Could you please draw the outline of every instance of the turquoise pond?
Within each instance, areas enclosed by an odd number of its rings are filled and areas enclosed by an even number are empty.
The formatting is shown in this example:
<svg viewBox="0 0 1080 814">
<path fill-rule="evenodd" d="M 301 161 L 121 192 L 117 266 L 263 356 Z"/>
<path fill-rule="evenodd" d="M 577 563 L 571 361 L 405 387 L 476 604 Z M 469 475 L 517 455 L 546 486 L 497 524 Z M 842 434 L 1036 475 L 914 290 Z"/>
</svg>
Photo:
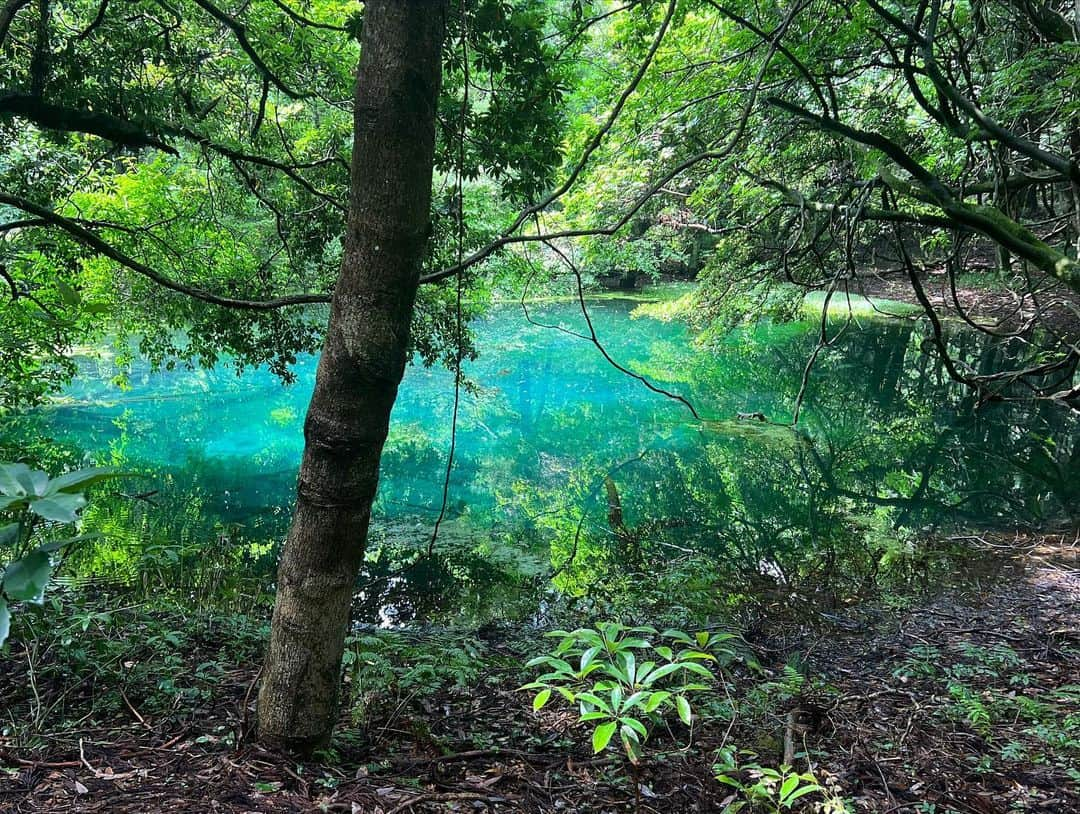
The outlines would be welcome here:
<svg viewBox="0 0 1080 814">
<path fill-rule="evenodd" d="M 586 328 L 576 302 L 531 305 L 528 321 L 518 305 L 497 306 L 473 326 L 480 358 L 467 364 L 445 538 L 438 544 L 441 560 L 420 562 L 409 577 L 410 598 L 369 595 L 369 614 L 404 620 L 462 609 L 462 585 L 539 580 L 574 554 L 573 567 L 560 569 L 563 590 L 581 592 L 611 563 L 662 563 L 674 557 L 700 556 L 791 579 L 830 546 L 946 525 L 1008 526 L 1066 517 L 1080 506 L 1080 424 L 1066 411 L 1047 403 L 1012 401 L 977 409 L 970 395 L 948 379 L 927 344 L 921 321 L 860 317 L 819 360 L 810 379 L 799 431 L 735 417 L 757 412 L 780 424 L 789 423 L 806 361 L 816 342 L 817 323 L 762 324 L 701 345 L 686 324 L 644 316 L 640 299 L 601 298 L 588 303 L 597 334 L 618 363 L 692 402 L 704 420 L 612 367 L 580 333 Z M 139 475 L 87 511 L 86 525 L 103 533 L 102 553 L 82 560 L 85 571 L 146 569 L 116 552 L 180 550 L 179 557 L 212 560 L 211 550 L 243 551 L 251 572 L 270 585 L 274 547 L 287 525 L 316 359 L 309 356 L 296 365 L 297 382 L 287 387 L 266 370 L 133 370 L 127 390 L 114 385 L 111 363 L 87 361 L 60 404 L 8 422 L 4 430 L 8 449 L 29 437 L 50 439 L 91 461 L 115 463 Z M 370 578 L 427 544 L 441 495 L 450 435 L 453 381 L 445 368 L 410 367 L 393 414 L 374 524 Z M 974 369 L 989 369 L 1010 357 L 1011 346 L 952 327 L 949 346 Z M 471 611 L 488 614 L 506 611 L 472 597 Z M 383 583 L 405 593 L 401 579 Z"/>
</svg>

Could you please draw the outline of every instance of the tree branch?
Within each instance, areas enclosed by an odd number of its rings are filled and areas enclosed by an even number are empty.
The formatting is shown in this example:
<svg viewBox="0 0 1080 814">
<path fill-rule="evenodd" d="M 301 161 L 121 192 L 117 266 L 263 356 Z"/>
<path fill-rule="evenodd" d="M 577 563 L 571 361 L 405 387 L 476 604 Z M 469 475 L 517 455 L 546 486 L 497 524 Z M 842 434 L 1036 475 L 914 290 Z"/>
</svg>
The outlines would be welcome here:
<svg viewBox="0 0 1080 814">
<path fill-rule="evenodd" d="M 263 300 L 251 300 L 221 296 L 197 287 L 183 284 L 169 278 L 147 265 L 127 255 L 75 221 L 17 196 L 0 191 L 0 203 L 18 209 L 66 232 L 77 241 L 85 246 L 164 288 L 207 303 L 237 310 L 267 311 L 290 306 L 331 302 L 331 295 L 310 293 L 289 295 Z"/>
<path fill-rule="evenodd" d="M 1029 230 L 992 206 L 965 203 L 939 179 L 927 170 L 899 145 L 879 133 L 859 130 L 834 119 L 823 117 L 785 100 L 769 97 L 766 102 L 810 123 L 819 128 L 880 151 L 910 175 L 931 201 L 958 225 L 967 226 L 990 238 L 1075 290 L 1080 292 L 1080 263 L 1042 241 Z M 897 179 L 890 179 L 883 174 L 883 178 L 892 189 L 898 186 Z M 902 193 L 911 195 L 910 189 L 897 189 Z"/>
<path fill-rule="evenodd" d="M 134 123 L 109 114 L 60 106 L 45 102 L 36 96 L 11 92 L 0 92 L 0 116 L 14 116 L 25 119 L 42 128 L 66 132 L 78 132 L 93 135 L 128 147 L 153 147 L 174 155 L 178 155 L 176 149 L 161 140 L 156 136 Z"/>
</svg>

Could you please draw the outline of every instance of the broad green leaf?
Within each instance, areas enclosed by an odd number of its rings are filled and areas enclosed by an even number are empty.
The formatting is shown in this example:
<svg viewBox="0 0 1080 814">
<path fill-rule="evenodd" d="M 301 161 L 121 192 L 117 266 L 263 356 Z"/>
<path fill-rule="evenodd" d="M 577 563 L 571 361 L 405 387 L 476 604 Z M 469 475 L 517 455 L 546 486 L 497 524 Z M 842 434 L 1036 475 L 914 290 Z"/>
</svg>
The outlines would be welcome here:
<svg viewBox="0 0 1080 814">
<path fill-rule="evenodd" d="M 567 701 L 572 703 L 576 700 L 573 692 L 565 687 L 560 687 L 558 686 L 554 689 Z"/>
<path fill-rule="evenodd" d="M 691 725 L 691 709 L 688 701 L 682 696 L 676 696 L 676 704 L 679 716 L 685 725 Z"/>
<path fill-rule="evenodd" d="M 597 695 L 590 692 L 583 692 L 577 694 L 576 698 L 580 701 L 584 701 L 610 713 L 611 709 L 607 702 Z"/>
<path fill-rule="evenodd" d="M 670 638 L 683 643 L 689 644 L 693 643 L 693 639 L 686 633 L 682 631 L 674 629 L 667 629 L 660 635 L 665 638 Z"/>
<path fill-rule="evenodd" d="M 801 786 L 793 792 L 790 795 L 784 802 L 786 806 L 790 807 L 793 802 L 805 795 L 815 792 L 824 791 L 824 790 L 820 785 L 814 784 L 807 784 Z"/>
<path fill-rule="evenodd" d="M 716 661 L 716 657 L 709 653 L 700 651 L 685 651 L 679 654 L 680 659 L 708 661 Z"/>
<path fill-rule="evenodd" d="M 91 486 L 108 479 L 123 476 L 121 472 L 113 467 L 93 467 L 73 471 L 63 474 L 51 480 L 48 485 L 48 494 L 63 492 L 67 493 L 85 490 Z"/>
<path fill-rule="evenodd" d="M 714 677 L 712 673 L 708 669 L 694 661 L 687 661 L 681 662 L 677 665 L 680 668 L 694 672 L 710 679 Z"/>
<path fill-rule="evenodd" d="M 4 597 L 0 595 L 0 647 L 5 643 L 10 631 L 10 612 Z"/>
<path fill-rule="evenodd" d="M 626 717 L 622 719 L 625 726 L 629 727 L 639 735 L 643 739 L 647 738 L 647 730 L 644 724 L 636 718 Z"/>
<path fill-rule="evenodd" d="M 779 790 L 779 798 L 782 804 L 791 793 L 799 784 L 799 777 L 796 775 L 792 775 L 785 779 Z"/>
<path fill-rule="evenodd" d="M 27 496 L 43 496 L 47 491 L 49 479 L 47 474 L 40 470 L 31 469 L 25 466 L 15 472 L 15 478 L 18 482 Z"/>
<path fill-rule="evenodd" d="M 25 464 L 16 464 L 0 463 L 0 493 L 13 497 L 23 495 L 24 491 L 19 482 L 15 477 L 15 473 L 18 467 L 25 468 Z"/>
<path fill-rule="evenodd" d="M 49 555 L 39 549 L 8 565 L 4 575 L 3 590 L 11 598 L 16 600 L 39 601 L 48 582 L 51 570 L 51 564 Z"/>
<path fill-rule="evenodd" d="M 533 704 L 533 710 L 536 711 L 540 710 L 549 701 L 553 691 L 549 688 L 546 688 L 538 693 L 534 699 Z"/>
<path fill-rule="evenodd" d="M 642 690 L 634 693 L 626 699 L 624 706 L 629 709 L 639 704 L 647 698 L 650 694 L 650 692 L 646 690 Z"/>
<path fill-rule="evenodd" d="M 10 496 L 23 497 L 21 496 L 36 494 L 32 487 L 27 489 L 27 483 L 31 481 L 29 467 L 22 463 L 0 463 L 0 493 Z"/>
<path fill-rule="evenodd" d="M 598 726 L 594 732 L 592 738 L 592 745 L 595 753 L 601 752 L 609 743 L 617 728 L 617 723 L 612 721 Z"/>
<path fill-rule="evenodd" d="M 581 656 L 580 662 L 579 671 L 585 671 L 595 657 L 599 652 L 601 648 L 597 647 L 591 647 L 584 651 Z"/>
<path fill-rule="evenodd" d="M 651 672 L 648 676 L 642 683 L 647 686 L 653 685 L 657 680 L 683 668 L 684 665 L 675 663 L 661 666 Z"/>
<path fill-rule="evenodd" d="M 672 694 L 670 692 L 662 691 L 652 692 L 644 708 L 647 713 L 652 712 L 658 708 L 663 702 L 670 698 Z"/>
<path fill-rule="evenodd" d="M 0 527 L 0 546 L 6 546 L 11 545 L 16 541 L 19 530 L 19 523 L 12 523 Z"/>
<path fill-rule="evenodd" d="M 78 518 L 78 511 L 86 505 L 86 498 L 80 494 L 59 493 L 31 501 L 29 505 L 31 511 L 44 519 L 66 523 L 75 522 Z"/>
</svg>

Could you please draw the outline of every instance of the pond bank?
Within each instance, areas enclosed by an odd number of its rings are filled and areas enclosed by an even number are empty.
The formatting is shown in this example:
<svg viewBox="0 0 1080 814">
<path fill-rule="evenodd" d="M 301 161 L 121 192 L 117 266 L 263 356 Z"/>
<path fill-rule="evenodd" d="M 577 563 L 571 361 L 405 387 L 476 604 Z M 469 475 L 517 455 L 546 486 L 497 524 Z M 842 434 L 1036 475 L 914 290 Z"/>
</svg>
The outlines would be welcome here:
<svg viewBox="0 0 1080 814">
<path fill-rule="evenodd" d="M 765 672 L 732 669 L 691 733 L 680 724 L 653 735 L 641 774 L 641 812 L 721 811 L 739 795 L 711 777 L 716 751 L 726 745 L 754 751 L 761 766 L 778 766 L 785 752 L 809 754 L 815 776 L 830 793 L 858 812 L 1066 812 L 1080 809 L 1076 769 L 1080 751 L 1079 530 L 1069 529 L 1053 535 L 985 534 L 967 541 L 998 566 L 928 599 L 901 597 L 810 616 L 780 601 L 764 604 L 747 640 Z M 301 764 L 266 752 L 247 740 L 259 641 L 220 621 L 183 634 L 175 673 L 210 676 L 201 694 L 179 696 L 173 708 L 156 709 L 132 680 L 116 708 L 23 741 L 0 743 L 0 763 L 8 772 L 0 788 L 0 808 L 6 811 L 219 812 L 593 812 L 634 810 L 634 793 L 615 751 L 593 756 L 577 717 L 555 707 L 532 714 L 528 696 L 514 689 L 523 681 L 522 663 L 543 644 L 490 629 L 428 644 L 443 665 L 430 673 L 430 687 L 400 685 L 371 700 L 363 730 L 343 718 L 334 747 L 317 763 Z M 0 685 L 14 715 L 75 690 L 84 705 L 108 689 L 70 677 L 64 686 L 49 686 L 40 661 L 35 684 L 23 663 L 8 658 Z M 406 658 L 423 662 L 425 646 L 405 644 Z M 803 803 L 823 802 L 825 795 L 814 792 Z M 752 769 L 733 778 L 751 782 Z M 482 663 L 468 666 L 473 651 Z"/>
<path fill-rule="evenodd" d="M 946 272 L 921 275 L 921 282 L 928 299 L 939 312 L 952 318 L 969 320 L 988 329 L 1005 332 L 1021 330 L 1036 316 L 1040 329 L 1052 331 L 1066 341 L 1076 341 L 1080 336 L 1080 296 L 1061 285 L 1049 284 L 1034 294 L 1018 295 L 996 279 L 973 281 L 970 276 L 962 276 L 953 283 Z M 847 289 L 852 295 L 893 300 L 919 306 L 909 278 L 868 274 L 848 283 Z"/>
</svg>

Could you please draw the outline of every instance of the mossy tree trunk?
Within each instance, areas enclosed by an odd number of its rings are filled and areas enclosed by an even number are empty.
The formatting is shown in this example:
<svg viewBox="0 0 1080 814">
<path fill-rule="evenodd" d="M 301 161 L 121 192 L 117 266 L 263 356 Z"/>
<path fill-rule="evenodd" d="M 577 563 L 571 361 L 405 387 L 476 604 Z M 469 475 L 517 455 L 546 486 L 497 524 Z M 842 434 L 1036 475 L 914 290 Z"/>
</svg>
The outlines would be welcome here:
<svg viewBox="0 0 1080 814">
<path fill-rule="evenodd" d="M 446 0 L 367 0 L 356 89 L 351 191 L 341 273 L 335 288 L 326 339 L 305 424 L 305 447 L 298 480 L 296 509 L 280 562 L 270 640 L 258 702 L 259 737 L 263 742 L 304 754 L 328 742 L 336 717 L 342 655 L 354 585 L 362 559 L 390 415 L 407 360 L 410 324 L 428 235 L 437 100 L 441 75 L 441 52 L 445 31 Z"/>
</svg>

